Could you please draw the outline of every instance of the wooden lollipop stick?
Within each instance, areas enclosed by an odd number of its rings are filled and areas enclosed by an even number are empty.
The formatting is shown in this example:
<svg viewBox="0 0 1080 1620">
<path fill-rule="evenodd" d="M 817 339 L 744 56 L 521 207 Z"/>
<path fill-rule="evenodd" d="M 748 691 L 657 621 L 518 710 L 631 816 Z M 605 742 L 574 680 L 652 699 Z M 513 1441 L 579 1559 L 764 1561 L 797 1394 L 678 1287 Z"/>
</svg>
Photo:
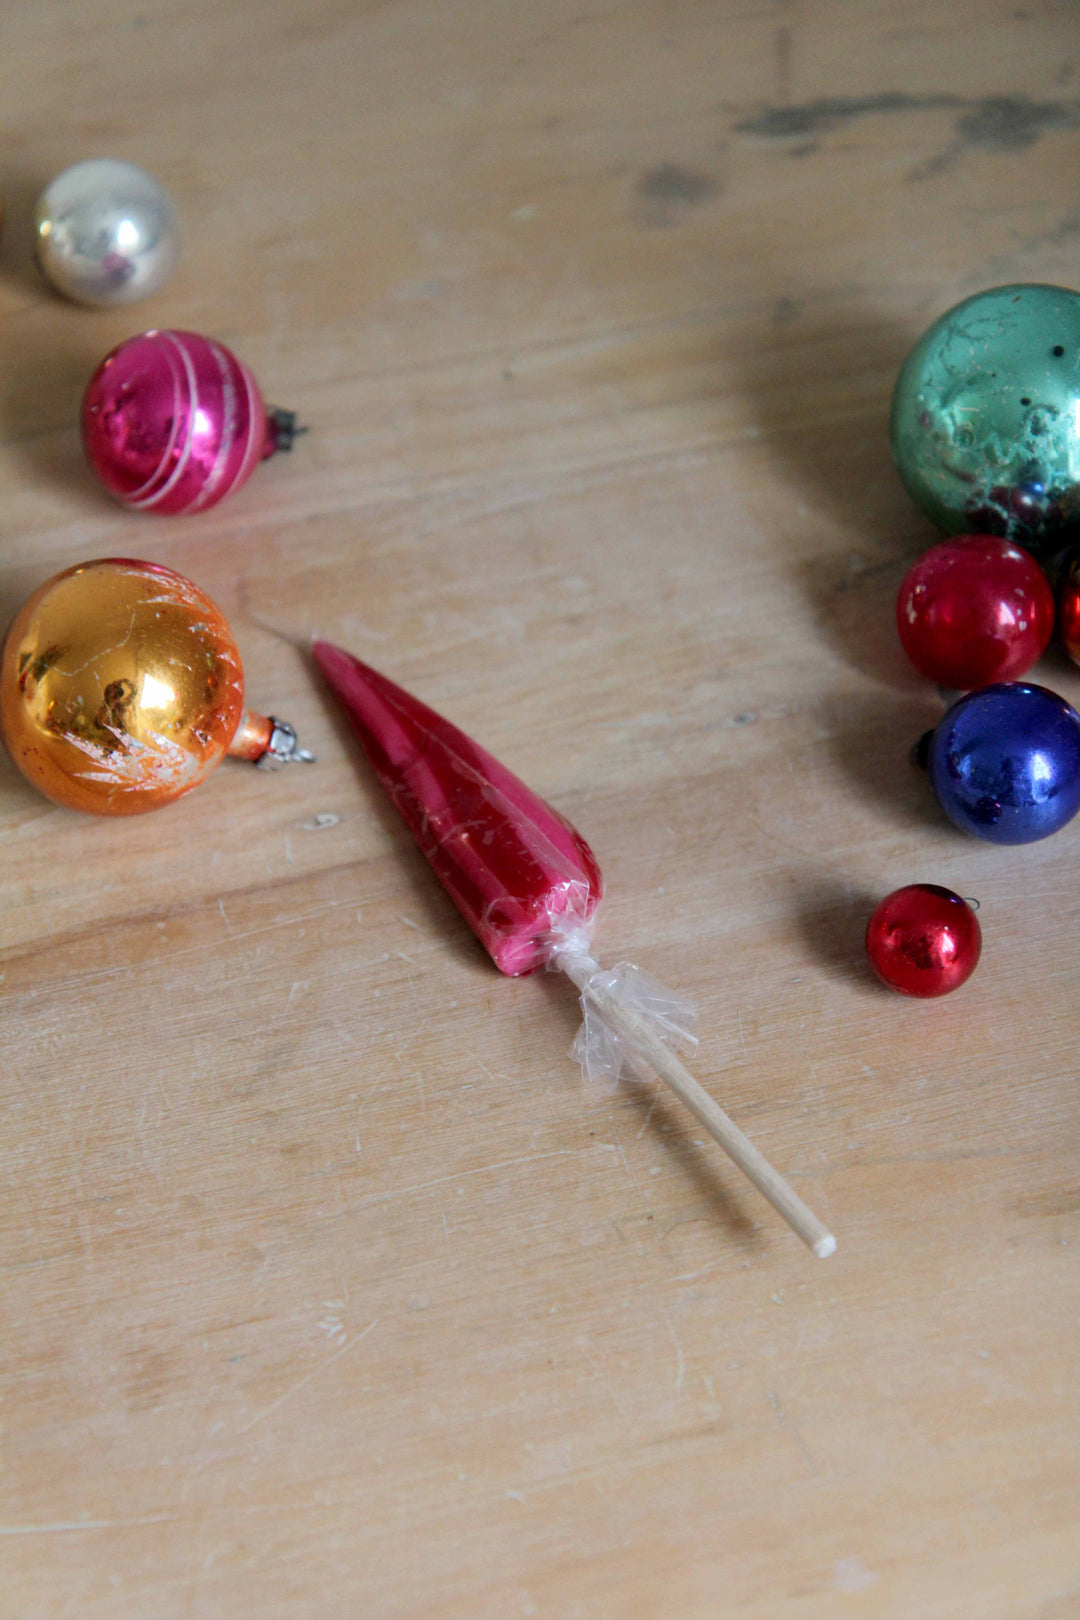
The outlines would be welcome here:
<svg viewBox="0 0 1080 1620">
<path fill-rule="evenodd" d="M 608 1026 L 622 1037 L 634 1054 L 676 1093 L 709 1133 L 819 1259 L 833 1255 L 838 1245 L 835 1237 L 685 1067 L 644 1016 L 621 1002 L 618 995 L 583 971 L 586 962 L 595 973 L 595 963 L 567 956 L 558 961 Z"/>
</svg>

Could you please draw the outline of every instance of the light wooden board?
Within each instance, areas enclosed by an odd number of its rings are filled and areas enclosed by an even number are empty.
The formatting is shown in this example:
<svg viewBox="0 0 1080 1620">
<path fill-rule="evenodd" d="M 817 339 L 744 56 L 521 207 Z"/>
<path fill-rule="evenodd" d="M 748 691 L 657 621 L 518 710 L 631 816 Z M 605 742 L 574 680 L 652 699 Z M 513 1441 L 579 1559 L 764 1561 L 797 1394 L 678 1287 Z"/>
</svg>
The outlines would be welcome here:
<svg viewBox="0 0 1080 1620">
<path fill-rule="evenodd" d="M 1011 852 L 966 841 L 945 826 L 905 756 L 941 705 L 894 646 L 891 603 L 907 561 L 932 538 L 889 467 L 884 418 L 898 362 L 927 321 L 964 294 L 1002 280 L 1079 280 L 1080 36 L 1071 4 L 512 0 L 231 0 L 11 0 L 0 11 L 0 605 L 7 613 L 50 572 L 91 555 L 143 555 L 185 571 L 222 604 L 242 646 L 252 700 L 295 720 L 319 767 L 270 778 L 231 764 L 171 811 L 110 825 L 54 809 L 0 764 L 0 1009 L 4 1195 L 0 1212 L 0 1620 L 834 1620 L 1072 1620 L 1080 1614 L 1078 830 Z M 838 1232 L 839 1254 L 815 1263 L 684 1116 L 650 1089 L 590 1092 L 566 1057 L 576 1013 L 564 984 L 497 977 L 388 813 L 313 677 L 303 647 L 313 631 L 350 646 L 469 729 L 582 827 L 608 875 L 600 953 L 634 958 L 701 1005 L 700 1078 Z M 206 330 L 231 344 L 312 433 L 221 510 L 190 521 L 130 517 L 101 498 L 81 464 L 74 414 L 88 372 L 113 342 L 150 323 Z M 67 163 L 101 153 L 139 161 L 171 188 L 185 223 L 183 267 L 163 295 L 130 313 L 87 313 L 49 297 L 29 263 L 30 213 L 38 187 Z M 910 1005 L 868 979 L 860 934 L 878 897 L 920 879 L 980 898 L 986 950 L 977 978 L 947 1002 Z M 1054 654 L 1040 676 L 1076 702 L 1080 678 Z"/>
</svg>

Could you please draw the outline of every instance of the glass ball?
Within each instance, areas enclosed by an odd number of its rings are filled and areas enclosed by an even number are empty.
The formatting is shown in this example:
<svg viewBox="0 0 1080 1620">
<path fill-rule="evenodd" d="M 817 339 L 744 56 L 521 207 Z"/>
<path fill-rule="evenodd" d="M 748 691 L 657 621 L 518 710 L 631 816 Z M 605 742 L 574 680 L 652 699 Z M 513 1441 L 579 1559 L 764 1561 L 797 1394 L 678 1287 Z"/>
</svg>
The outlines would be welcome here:
<svg viewBox="0 0 1080 1620">
<path fill-rule="evenodd" d="M 891 435 L 893 458 L 906 488 L 928 517 L 947 533 L 988 533 L 1006 536 L 1040 555 L 1064 544 L 1080 526 L 1080 294 L 1066 288 L 1018 283 L 981 292 L 950 309 L 924 333 L 901 367 L 892 402 Z"/>
<path fill-rule="evenodd" d="M 109 492 L 127 506 L 146 511 L 189 514 L 209 509 L 245 484 L 260 462 L 276 448 L 272 423 L 253 374 L 228 348 L 199 334 L 180 330 L 153 329 L 125 340 L 107 355 L 90 378 L 82 405 L 82 438 L 89 465 Z"/>
<path fill-rule="evenodd" d="M 1058 831 L 1080 811 L 1080 716 L 1063 698 L 1039 685 L 1018 682 L 990 685 L 967 694 L 951 707 L 930 737 L 927 762 L 931 786 L 942 809 L 959 829 L 996 844 L 1015 845 L 1037 841 Z"/>
<path fill-rule="evenodd" d="M 23 605 L 8 632 L 0 659 L 0 733 L 16 765 L 41 792 L 63 806 L 102 815 L 132 815 L 170 803 L 203 780 L 227 751 L 242 717 L 244 685 L 240 655 L 224 617 L 211 599 L 181 575 L 158 565 L 130 559 L 102 559 L 67 569 L 42 585 Z"/>
<path fill-rule="evenodd" d="M 1062 645 L 1074 663 L 1080 664 L 1080 548 L 1068 553 L 1060 561 L 1060 570 L 1057 588 L 1057 623 Z"/>
<path fill-rule="evenodd" d="M 170 278 L 178 257 L 179 230 L 175 206 L 158 181 L 133 164 L 110 159 L 92 159 L 78 163 L 55 177 L 42 193 L 36 206 L 36 257 L 42 273 L 58 292 L 81 304 L 98 307 L 114 307 L 134 303 L 157 292 Z"/>
<path fill-rule="evenodd" d="M 929 549 L 907 572 L 898 595 L 896 613 L 898 633 L 906 653 L 920 671 L 945 688 L 968 689 L 995 682 L 1013 680 L 1026 673 L 1044 653 L 1053 632 L 1055 617 L 1054 598 L 1044 573 L 1030 553 L 1003 538 L 978 535 L 944 541 Z"/>
<path fill-rule="evenodd" d="M 919 998 L 939 997 L 960 987 L 975 971 L 981 952 L 981 929 L 972 907 L 954 892 L 937 884 L 912 884 L 893 892 L 878 905 L 868 923 L 865 942 L 869 963 L 881 981 L 896 992 Z"/>
</svg>

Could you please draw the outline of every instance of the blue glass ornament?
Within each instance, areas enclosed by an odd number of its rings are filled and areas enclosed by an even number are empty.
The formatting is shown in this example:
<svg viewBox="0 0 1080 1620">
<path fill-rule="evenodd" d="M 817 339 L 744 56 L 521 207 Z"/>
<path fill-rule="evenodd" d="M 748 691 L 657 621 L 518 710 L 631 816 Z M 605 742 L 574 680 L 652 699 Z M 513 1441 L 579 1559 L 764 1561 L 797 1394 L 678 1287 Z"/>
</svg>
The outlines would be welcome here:
<svg viewBox="0 0 1080 1620">
<path fill-rule="evenodd" d="M 1017 682 L 996 684 L 968 693 L 949 710 L 930 738 L 927 761 L 931 785 L 942 810 L 961 830 L 995 843 L 1011 845 L 1037 841 L 1061 829 L 1080 809 L 1080 716 L 1063 698 L 1039 685 Z"/>
</svg>

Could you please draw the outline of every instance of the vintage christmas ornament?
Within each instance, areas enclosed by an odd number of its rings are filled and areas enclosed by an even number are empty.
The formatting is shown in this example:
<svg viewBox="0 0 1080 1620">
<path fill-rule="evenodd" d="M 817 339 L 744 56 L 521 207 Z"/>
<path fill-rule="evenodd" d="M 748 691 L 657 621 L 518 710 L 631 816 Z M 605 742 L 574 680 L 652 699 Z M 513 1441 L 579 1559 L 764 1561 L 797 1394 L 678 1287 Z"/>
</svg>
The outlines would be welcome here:
<svg viewBox="0 0 1080 1620">
<path fill-rule="evenodd" d="M 1061 559 L 1057 590 L 1057 624 L 1062 644 L 1069 657 L 1076 663 L 1080 665 L 1080 548 L 1072 550 Z"/>
<path fill-rule="evenodd" d="M 898 594 L 896 619 L 899 636 L 909 658 L 927 677 L 948 688 L 968 689 L 998 681 L 1010 681 L 1026 673 L 1045 651 L 1054 628 L 1054 599 L 1044 573 L 1031 554 L 1004 538 L 975 534 L 941 542 L 926 552 L 907 572 Z"/>
<path fill-rule="evenodd" d="M 132 164 L 109 159 L 94 159 L 78 163 L 57 176 L 42 192 L 36 207 L 36 257 L 42 273 L 58 292 L 77 302 L 99 308 L 132 304 L 157 292 L 171 276 L 180 250 L 177 213 L 167 193 L 151 176 Z"/>
<path fill-rule="evenodd" d="M 948 533 L 993 533 L 1012 539 L 1041 556 L 1064 544 L 1080 522 L 1080 293 L 1055 286 L 1016 284 L 980 292 L 952 308 L 928 329 L 903 363 L 893 395 L 891 433 L 894 461 L 911 496 L 933 521 Z"/>
<path fill-rule="evenodd" d="M 376 774 L 447 893 L 501 972 L 517 977 L 546 967 L 567 973 L 580 991 L 584 1022 L 574 1049 L 589 1077 L 617 1079 L 623 1068 L 644 1068 L 663 1078 L 819 1258 L 835 1252 L 835 1238 L 688 1072 L 672 1047 L 695 1043 L 687 1027 L 690 1009 L 628 962 L 605 973 L 591 955 L 591 934 L 604 886 L 598 863 L 584 839 L 564 818 L 469 737 L 392 682 L 337 647 L 316 640 L 313 654 L 332 692 L 342 704 Z"/>
<path fill-rule="evenodd" d="M 267 409 L 251 371 L 223 345 L 192 332 L 154 329 L 123 342 L 104 359 L 89 382 L 82 406 L 82 437 L 88 461 L 106 489 L 124 504 L 138 510 L 174 514 L 208 510 L 245 483 L 261 460 L 290 447 L 298 430 L 293 412 Z"/>
<path fill-rule="evenodd" d="M 912 884 L 894 891 L 876 907 L 866 929 L 866 950 L 871 967 L 883 983 L 901 994 L 921 998 L 940 997 L 960 987 L 974 973 L 981 951 L 981 930 L 972 906 L 953 891 L 934 884 Z"/>
<path fill-rule="evenodd" d="M 101 815 L 132 815 L 168 804 L 201 782 L 227 753 L 267 766 L 311 759 L 287 723 L 245 711 L 242 661 L 228 625 L 216 604 L 190 581 L 166 567 L 131 559 L 100 559 L 68 568 L 37 589 L 18 612 L 0 653 L 0 734 L 15 763 L 36 788 L 62 806 Z"/>
<path fill-rule="evenodd" d="M 952 706 L 934 731 L 920 744 L 935 797 L 947 816 L 962 830 L 992 843 L 1011 845 L 1034 842 L 1061 830 L 1080 809 L 1080 716 L 1063 698 L 1039 685 L 1019 682 L 990 685 L 967 694 Z"/>
</svg>

